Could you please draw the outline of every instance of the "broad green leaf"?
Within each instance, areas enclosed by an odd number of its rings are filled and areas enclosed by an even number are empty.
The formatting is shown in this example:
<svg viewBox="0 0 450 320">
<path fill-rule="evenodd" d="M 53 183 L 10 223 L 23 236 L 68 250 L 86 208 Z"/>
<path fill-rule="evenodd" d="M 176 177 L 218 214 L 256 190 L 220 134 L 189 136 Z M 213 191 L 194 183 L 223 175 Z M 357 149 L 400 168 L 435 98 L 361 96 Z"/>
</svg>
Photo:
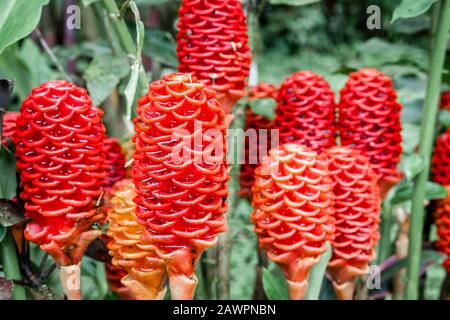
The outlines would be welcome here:
<svg viewBox="0 0 450 320">
<path fill-rule="evenodd" d="M 429 10 L 430 8 L 437 0 L 402 0 L 401 4 L 395 9 L 391 22 L 392 23 L 399 19 L 411 18 L 416 17 L 423 14 Z"/>
<path fill-rule="evenodd" d="M 28 68 L 31 72 L 31 82 L 32 88 L 44 82 L 51 80 L 60 78 L 60 74 L 54 71 L 50 66 L 50 61 L 45 54 L 42 53 L 37 45 L 30 39 L 26 39 L 20 49 L 20 54 L 23 61 L 27 64 Z"/>
<path fill-rule="evenodd" d="M 1 199 L 0 200 L 0 225 L 4 226 L 5 227 L 9 227 L 24 221 L 24 217 L 18 205 L 11 200 Z"/>
<path fill-rule="evenodd" d="M 450 110 L 444 109 L 445 110 L 441 110 L 439 114 L 439 123 L 445 127 L 448 128 L 450 127 Z"/>
<path fill-rule="evenodd" d="M 269 300 L 288 300 L 289 298 L 288 291 L 288 287 L 284 277 L 276 277 L 266 268 L 262 268 L 262 274 L 263 284 L 264 290 Z"/>
<path fill-rule="evenodd" d="M 406 179 L 411 182 L 413 178 L 424 169 L 425 165 L 424 159 L 420 155 L 416 153 L 412 153 L 404 156 L 403 157 L 399 166 L 401 171 L 405 173 Z"/>
<path fill-rule="evenodd" d="M 3 145 L 0 145 L 0 173 L 1 171 L 0 180 L 0 198 L 5 199 L 13 199 L 16 195 L 17 182 L 16 179 L 16 171 L 15 158 L 12 152 L 4 147 Z"/>
<path fill-rule="evenodd" d="M 23 38 L 33 31 L 40 19 L 42 7 L 47 4 L 49 0 L 2 0 L 0 3 L 0 53 L 8 46 Z"/>
<path fill-rule="evenodd" d="M 262 99 L 257 99 L 250 102 L 249 103 L 252 110 L 255 114 L 258 114 L 263 116 L 268 119 L 272 120 L 275 119 L 275 115 L 276 101 L 271 98 L 266 98 Z"/>
<path fill-rule="evenodd" d="M 32 88 L 32 72 L 27 63 L 23 59 L 16 45 L 12 45 L 4 50 L 0 55 L 0 78 L 9 78 L 14 80 L 15 84 L 13 91 L 13 95 L 17 95 L 22 102 L 27 96 L 30 92 Z"/>
<path fill-rule="evenodd" d="M 143 48 L 143 52 L 156 60 L 161 63 L 171 67 L 176 67 L 178 64 L 178 60 L 176 54 L 176 45 L 175 41 L 170 33 L 157 29 L 147 29 L 145 35 L 145 40 Z"/>
<path fill-rule="evenodd" d="M 99 1 L 101 0 L 81 0 L 82 3 L 85 8 L 94 3 Z"/>
<path fill-rule="evenodd" d="M 420 126 L 407 123 L 403 123 L 402 134 L 402 144 L 403 152 L 407 154 L 413 153 L 415 150 L 419 142 L 420 134 Z"/>
<path fill-rule="evenodd" d="M 331 257 L 332 252 L 331 247 L 329 242 L 327 242 L 327 251 L 321 255 L 319 262 L 312 267 L 308 280 L 309 285 L 307 290 L 306 297 L 307 300 L 318 300 L 320 295 L 320 294 L 328 263 Z"/>
<path fill-rule="evenodd" d="M 140 72 L 141 74 L 141 68 L 143 68 L 141 58 L 142 50 L 145 34 L 145 29 L 143 24 L 140 18 L 139 11 L 134 1 L 130 1 L 130 7 L 133 12 L 135 17 L 136 29 L 136 50 L 135 60 L 131 67 L 131 75 L 128 83 L 124 91 L 126 102 L 126 115 L 127 119 L 131 119 L 131 108 L 136 95 L 137 88 L 139 77 Z"/>
<path fill-rule="evenodd" d="M 106 54 L 94 58 L 85 72 L 83 77 L 86 81 L 87 88 L 93 101 L 94 105 L 99 105 L 110 95 L 114 88 L 118 85 L 119 81 L 129 73 L 130 69 L 129 63 L 126 55 L 118 55 Z"/>
<path fill-rule="evenodd" d="M 426 190 L 425 199 L 430 200 L 441 199 L 447 197 L 449 191 L 445 187 L 439 184 L 434 182 L 428 181 L 426 185 Z M 392 204 L 398 204 L 405 201 L 411 200 L 413 193 L 413 182 L 404 183 L 404 184 L 396 190 L 396 192 L 391 201 Z"/>
<path fill-rule="evenodd" d="M 282 5 L 301 6 L 319 2 L 322 0 L 269 0 L 270 5 L 271 4 L 277 5 L 284 4 Z"/>
</svg>

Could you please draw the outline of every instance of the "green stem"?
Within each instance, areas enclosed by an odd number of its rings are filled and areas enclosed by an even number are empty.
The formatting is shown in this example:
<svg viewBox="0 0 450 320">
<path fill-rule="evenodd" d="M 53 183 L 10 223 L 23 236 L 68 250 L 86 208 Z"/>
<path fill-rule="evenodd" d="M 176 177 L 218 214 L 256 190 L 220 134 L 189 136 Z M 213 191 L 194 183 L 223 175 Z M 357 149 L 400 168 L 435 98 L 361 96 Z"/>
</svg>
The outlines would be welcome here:
<svg viewBox="0 0 450 320">
<path fill-rule="evenodd" d="M 395 186 L 389 192 L 383 202 L 382 207 L 382 211 L 380 232 L 381 236 L 380 240 L 378 244 L 377 263 L 378 265 L 389 257 L 391 252 L 391 230 L 393 222 L 393 217 L 392 213 L 393 211 L 393 207 L 391 203 L 391 200 L 395 192 Z"/>
<path fill-rule="evenodd" d="M 6 278 L 10 280 L 22 280 L 17 253 L 14 241 L 12 236 L 10 230 L 7 230 L 5 237 L 0 244 L 0 258 Z M 16 284 L 14 284 L 12 296 L 13 300 L 26 300 L 26 295 L 24 287 Z"/>
<path fill-rule="evenodd" d="M 120 14 L 120 11 L 116 4 L 115 0 L 102 0 L 103 6 L 109 16 L 108 16 L 113 26 L 122 47 L 125 53 L 135 56 L 136 52 L 136 46 L 131 35 L 123 18 Z M 148 90 L 148 79 L 144 69 L 142 67 L 139 74 L 139 95 Z"/>
<path fill-rule="evenodd" d="M 430 162 L 436 120 L 438 109 L 438 105 L 442 74 L 444 64 L 447 42 L 450 26 L 450 0 L 443 0 L 437 25 L 436 36 L 433 47 L 425 100 L 423 109 L 424 113 L 422 123 L 419 147 L 419 153 L 423 158 L 427 167 L 429 166 Z M 408 257 L 407 262 L 407 282 L 405 298 L 409 300 L 414 300 L 418 298 L 419 284 L 420 261 L 422 242 L 422 237 L 424 218 L 424 205 L 426 186 L 429 176 L 429 170 L 422 170 L 416 178 L 414 183 L 410 230 L 409 235 Z"/>
<path fill-rule="evenodd" d="M 322 254 L 318 263 L 313 266 L 308 278 L 308 287 L 306 295 L 306 300 L 319 300 L 319 298 L 328 263 L 331 257 L 332 253 L 331 246 L 329 242 L 327 242 L 327 251 Z"/>
</svg>

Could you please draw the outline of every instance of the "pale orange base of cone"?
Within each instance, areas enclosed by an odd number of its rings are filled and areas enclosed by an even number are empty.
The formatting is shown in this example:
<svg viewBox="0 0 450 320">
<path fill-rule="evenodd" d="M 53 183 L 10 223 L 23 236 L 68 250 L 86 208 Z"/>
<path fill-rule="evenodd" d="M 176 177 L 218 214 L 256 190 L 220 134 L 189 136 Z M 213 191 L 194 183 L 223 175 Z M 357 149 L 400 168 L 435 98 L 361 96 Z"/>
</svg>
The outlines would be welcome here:
<svg viewBox="0 0 450 320">
<path fill-rule="evenodd" d="M 125 276 L 121 281 L 123 285 L 127 287 L 132 293 L 136 300 L 163 300 L 166 292 L 165 286 L 162 290 L 155 289 L 157 288 L 147 286 L 144 284 L 134 279 L 129 276 Z"/>
<path fill-rule="evenodd" d="M 333 282 L 333 286 L 335 290 L 338 300 L 353 300 L 353 298 L 355 290 L 355 281 L 351 281 L 340 284 Z"/>
<path fill-rule="evenodd" d="M 288 284 L 289 294 L 291 300 L 304 300 L 305 298 L 308 286 L 308 282 L 306 280 L 301 282 L 296 282 L 288 280 L 287 279 Z"/>
<path fill-rule="evenodd" d="M 80 264 L 60 267 L 59 275 L 63 291 L 66 296 L 69 300 L 82 300 L 81 293 L 81 262 Z"/>
<path fill-rule="evenodd" d="M 171 294 L 173 300 L 193 300 L 198 281 L 197 277 L 195 275 L 187 276 L 182 274 L 180 275 L 173 275 L 169 276 L 169 283 Z"/>
</svg>

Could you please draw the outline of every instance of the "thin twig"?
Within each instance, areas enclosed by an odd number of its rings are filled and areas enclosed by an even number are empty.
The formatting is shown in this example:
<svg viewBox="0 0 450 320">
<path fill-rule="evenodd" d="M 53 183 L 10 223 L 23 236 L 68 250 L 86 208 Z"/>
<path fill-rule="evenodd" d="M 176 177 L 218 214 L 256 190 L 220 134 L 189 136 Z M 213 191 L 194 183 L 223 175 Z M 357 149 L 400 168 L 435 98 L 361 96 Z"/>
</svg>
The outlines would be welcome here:
<svg viewBox="0 0 450 320">
<path fill-rule="evenodd" d="M 66 78 L 66 80 L 73 82 L 73 80 L 69 74 L 67 73 L 65 69 L 56 56 L 44 38 L 39 28 L 36 28 L 34 32 L 38 38 L 40 42 L 41 45 L 46 52 L 48 54 L 52 61 L 55 65 L 60 73 Z"/>
</svg>

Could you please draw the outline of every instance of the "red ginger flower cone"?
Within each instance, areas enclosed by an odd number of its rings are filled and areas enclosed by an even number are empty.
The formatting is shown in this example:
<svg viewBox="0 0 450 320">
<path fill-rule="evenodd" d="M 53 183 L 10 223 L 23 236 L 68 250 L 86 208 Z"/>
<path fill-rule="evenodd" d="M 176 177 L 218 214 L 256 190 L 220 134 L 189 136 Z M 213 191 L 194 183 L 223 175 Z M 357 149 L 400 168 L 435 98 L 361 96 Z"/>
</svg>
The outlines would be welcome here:
<svg viewBox="0 0 450 320">
<path fill-rule="evenodd" d="M 19 112 L 8 112 L 4 114 L 3 118 L 2 139 L 1 139 L 3 145 L 7 145 L 7 141 L 8 137 L 11 141 L 13 141 L 13 137 L 15 133 L 16 129 L 16 121 L 19 115 Z"/>
<path fill-rule="evenodd" d="M 93 106 L 87 91 L 66 81 L 49 81 L 35 88 L 22 104 L 17 122 L 17 128 L 14 141 L 16 147 L 17 169 L 20 174 L 23 191 L 20 195 L 25 203 L 25 213 L 30 222 L 26 225 L 25 238 L 41 246 L 42 250 L 49 252 L 60 266 L 67 266 L 79 264 L 83 254 L 90 242 L 101 234 L 101 230 L 92 230 L 90 226 L 102 219 L 102 215 L 95 208 L 97 198 L 100 196 L 104 177 L 102 164 L 104 160 L 103 141 L 105 129 L 102 123 L 103 111 Z"/>
<path fill-rule="evenodd" d="M 105 192 L 104 197 L 106 208 L 111 208 L 112 206 L 111 199 L 114 195 L 117 190 L 112 190 L 115 183 L 125 179 L 127 174 L 125 166 L 126 162 L 124 153 L 118 139 L 109 137 L 105 138 L 103 147 L 105 155 L 105 160 L 103 164 L 104 172 L 105 170 L 104 188 L 103 188 Z"/>
<path fill-rule="evenodd" d="M 444 266 L 448 273 L 450 273 L 450 187 L 448 184 L 447 188 L 449 192 L 447 198 L 435 201 L 435 211 L 434 213 L 435 223 L 437 227 L 438 240 L 436 242 L 436 246 L 439 251 L 447 255 L 447 257 L 444 261 Z"/>
<path fill-rule="evenodd" d="M 116 192 L 112 202 L 114 207 L 108 211 L 109 228 L 107 234 L 111 239 L 108 245 L 112 258 L 113 265 L 127 271 L 127 275 L 121 279 L 122 284 L 129 288 L 135 297 L 140 300 L 148 300 L 163 299 L 165 294 L 164 282 L 166 273 L 164 267 L 164 263 L 156 254 L 154 246 L 141 238 L 146 228 L 139 224 L 135 213 L 136 205 L 132 200 L 135 196 L 134 185 L 131 180 L 128 179 L 121 182 L 121 190 Z"/>
<path fill-rule="evenodd" d="M 244 147 L 245 163 L 240 166 L 240 195 L 248 198 L 252 197 L 251 189 L 255 180 L 254 172 L 256 168 L 260 163 L 260 157 L 265 156 L 271 147 L 271 134 L 270 130 L 274 128 L 274 120 L 269 119 L 259 114 L 252 112 L 251 108 L 247 108 L 246 115 L 246 121 L 245 130 L 256 130 L 256 136 L 259 142 L 255 145 L 250 141 L 246 141 Z M 277 90 L 273 85 L 265 83 L 261 83 L 256 86 L 251 88 L 249 96 L 249 102 L 259 99 L 272 99 L 276 100 Z M 261 134 L 259 130 L 267 130 L 267 136 Z"/>
<path fill-rule="evenodd" d="M 310 71 L 301 71 L 295 73 L 286 79 L 282 84 L 278 92 L 275 128 L 280 130 L 280 143 L 298 143 L 309 147 L 316 151 L 321 152 L 324 148 L 328 148 L 335 145 L 336 134 L 335 123 L 335 111 L 334 94 L 329 85 L 323 77 Z"/>
<path fill-rule="evenodd" d="M 136 189 L 137 216 L 146 229 L 144 238 L 156 246 L 158 255 L 166 261 L 172 297 L 176 299 L 192 299 L 197 281 L 194 271 L 203 250 L 216 244 L 218 232 L 224 232 L 225 226 L 224 214 L 227 210 L 226 198 L 228 194 L 227 183 L 229 177 L 225 160 L 226 149 L 224 115 L 219 102 L 215 98 L 215 91 L 207 87 L 189 74 L 172 74 L 152 83 L 148 93 L 139 100 L 137 110 L 138 116 L 135 120 L 135 149 L 132 176 Z"/>
<path fill-rule="evenodd" d="M 110 288 L 112 292 L 116 293 L 122 300 L 134 300 L 135 298 L 131 291 L 127 287 L 122 284 L 121 279 L 127 276 L 127 272 L 122 268 L 117 267 L 110 263 L 105 263 L 106 277 Z"/>
<path fill-rule="evenodd" d="M 341 98 L 338 105 L 339 113 L 338 127 L 340 132 L 341 144 L 360 150 L 368 157 L 375 172 L 381 176 L 380 183 L 382 198 L 386 195 L 390 188 L 400 180 L 401 175 L 397 170 L 402 151 L 401 142 L 402 141 L 400 116 L 402 107 L 397 101 L 396 92 L 393 87 L 392 79 L 376 69 L 364 68 L 356 72 L 351 73 L 349 79 L 341 92 Z"/>
<path fill-rule="evenodd" d="M 191 73 L 217 91 L 217 97 L 226 113 L 230 113 L 233 107 L 239 99 L 245 95 L 246 78 L 249 74 L 251 59 L 250 49 L 248 45 L 247 25 L 242 6 L 239 0 L 183 0 L 179 12 L 179 16 L 177 40 L 177 53 L 180 64 L 179 72 Z"/>
<path fill-rule="evenodd" d="M 441 134 L 437 137 L 436 144 L 433 152 L 432 161 L 431 171 L 432 175 L 432 180 L 441 184 L 446 185 L 450 185 L 450 169 L 449 165 L 450 161 L 450 128 L 445 133 Z"/>
<path fill-rule="evenodd" d="M 443 109 L 450 109 L 450 91 L 445 91 L 447 92 L 442 93 L 441 97 L 440 108 Z"/>
<path fill-rule="evenodd" d="M 259 237 L 259 245 L 266 250 L 269 258 L 279 264 L 284 272 L 288 282 L 291 299 L 304 299 L 307 287 L 307 280 L 310 269 L 319 259 L 321 254 L 326 251 L 326 242 L 333 238 L 334 230 L 332 181 L 329 175 L 326 156 L 318 154 L 303 146 L 292 144 L 286 144 L 277 149 L 270 151 L 269 155 L 263 159 L 261 166 L 255 170 L 256 178 L 253 190 L 253 201 L 254 211 L 251 218 L 255 226 L 255 231 Z"/>
<path fill-rule="evenodd" d="M 381 200 L 377 183 L 378 175 L 374 172 L 368 159 L 357 150 L 344 147 L 333 147 L 327 151 L 330 160 L 329 171 L 334 183 L 333 191 L 335 196 L 335 209 L 336 225 L 335 238 L 332 242 L 333 253 L 328 268 L 339 299 L 352 299 L 354 286 L 354 279 L 367 273 L 369 263 L 375 258 L 374 248 L 379 237 L 378 231 Z"/>
</svg>

